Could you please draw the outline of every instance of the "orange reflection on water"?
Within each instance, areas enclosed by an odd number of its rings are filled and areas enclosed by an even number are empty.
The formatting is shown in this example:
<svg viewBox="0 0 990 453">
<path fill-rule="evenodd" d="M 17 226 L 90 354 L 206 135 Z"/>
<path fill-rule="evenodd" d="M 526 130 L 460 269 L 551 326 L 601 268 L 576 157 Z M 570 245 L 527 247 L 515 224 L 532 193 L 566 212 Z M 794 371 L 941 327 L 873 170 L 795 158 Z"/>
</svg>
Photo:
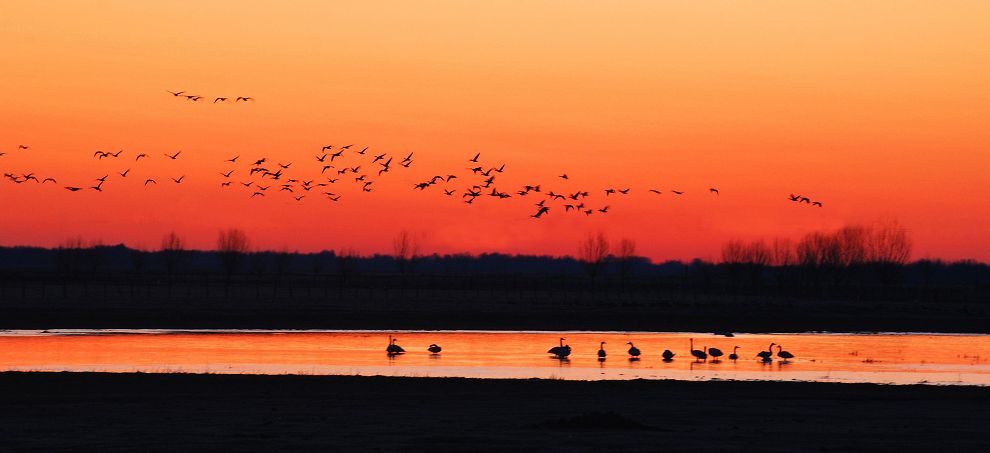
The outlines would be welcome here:
<svg viewBox="0 0 990 453">
<path fill-rule="evenodd" d="M 600 379 L 747 379 L 853 382 L 990 385 L 990 352 L 990 336 L 975 335 L 887 334 L 834 334 L 738 335 L 732 338 L 709 334 L 596 332 L 400 332 L 357 331 L 343 332 L 214 332 L 202 333 L 147 331 L 112 332 L 84 331 L 47 333 L 19 331 L 0 336 L 0 370 L 43 370 L 76 371 L 382 375 L 439 377 Z M 785 362 L 776 357 L 767 365 L 754 356 L 772 342 L 780 344 L 796 358 Z M 689 338 L 694 338 L 696 349 L 717 347 L 727 354 L 719 361 L 696 361 L 689 354 Z M 567 360 L 557 360 L 545 352 L 563 336 L 574 351 Z M 406 354 L 389 357 L 385 352 L 388 335 L 395 335 Z M 643 352 L 638 360 L 630 360 L 627 342 L 632 342 Z M 434 356 L 425 350 L 432 342 L 442 345 L 443 353 Z M 597 355 L 600 341 L 606 341 L 607 359 L 599 362 Z M 676 354 L 674 361 L 663 362 L 659 355 L 667 348 Z M 726 357 L 738 345 L 740 359 L 734 362 Z"/>
</svg>

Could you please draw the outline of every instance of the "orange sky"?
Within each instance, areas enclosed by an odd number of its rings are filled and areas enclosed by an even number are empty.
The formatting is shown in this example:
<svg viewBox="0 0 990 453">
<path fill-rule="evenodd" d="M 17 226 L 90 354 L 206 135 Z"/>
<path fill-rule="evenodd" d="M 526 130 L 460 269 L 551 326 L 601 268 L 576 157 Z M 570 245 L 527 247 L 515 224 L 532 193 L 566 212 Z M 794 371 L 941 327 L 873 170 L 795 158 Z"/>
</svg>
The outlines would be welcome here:
<svg viewBox="0 0 990 453">
<path fill-rule="evenodd" d="M 893 217 L 911 230 L 917 257 L 990 259 L 990 128 L 990 34 L 985 29 L 990 3 L 979 1 L 585 2 L 581 1 L 271 2 L 44 2 L 9 0 L 0 3 L 0 148 L 0 171 L 56 177 L 60 186 L 0 182 L 0 245 L 57 245 L 69 236 L 153 248 L 173 228 L 194 247 L 211 248 L 219 228 L 242 226 L 258 248 L 313 250 L 352 247 L 363 253 L 390 252 L 392 239 L 403 227 L 418 235 L 423 252 L 485 252 L 574 254 L 577 240 L 592 231 L 636 239 L 640 253 L 655 259 L 716 258 L 724 240 L 780 235 L 795 238 L 808 231 Z M 238 155 L 294 163 L 288 176 L 310 179 L 320 172 L 314 158 L 322 145 L 351 143 L 402 156 L 414 150 L 414 165 L 375 179 L 375 192 L 364 194 L 352 182 L 331 188 L 343 197 L 332 205 L 313 192 L 299 204 L 282 193 L 251 200 L 245 188 L 219 189 L 223 160 Z M 435 174 L 454 172 L 466 179 L 466 160 L 479 151 L 487 165 L 507 165 L 494 186 L 512 193 L 524 184 L 542 183 L 545 190 L 589 190 L 589 206 L 612 205 L 610 214 L 585 217 L 554 209 L 545 219 L 530 220 L 536 199 L 480 200 L 472 207 L 443 196 L 437 186 L 422 194 L 411 186 Z M 254 96 L 252 104 L 198 104 L 170 96 L 164 89 L 214 96 Z M 89 186 L 94 178 L 131 167 L 129 178 L 110 177 L 103 192 L 65 192 L 63 185 Z M 797 206 L 785 199 L 793 191 L 824 201 L 825 209 Z M 96 149 L 126 151 L 120 160 L 92 158 Z M 633 188 L 628 198 L 604 197 L 602 188 Z M 245 166 L 236 166 L 235 180 L 248 181 Z M 141 187 L 147 177 L 159 179 L 158 187 Z M 167 179 L 184 174 L 188 178 L 178 187 Z M 709 186 L 719 187 L 722 196 L 706 194 Z M 162 155 L 183 150 L 176 162 Z M 153 158 L 134 164 L 139 151 Z M 688 192 L 675 200 L 670 188 Z"/>
</svg>

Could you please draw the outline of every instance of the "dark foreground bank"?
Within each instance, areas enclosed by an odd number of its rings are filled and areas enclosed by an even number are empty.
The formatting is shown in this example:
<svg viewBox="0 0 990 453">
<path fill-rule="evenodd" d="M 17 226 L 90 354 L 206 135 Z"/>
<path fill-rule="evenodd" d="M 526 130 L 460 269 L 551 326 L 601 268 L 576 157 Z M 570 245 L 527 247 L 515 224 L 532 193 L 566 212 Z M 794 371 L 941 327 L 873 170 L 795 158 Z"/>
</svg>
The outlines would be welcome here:
<svg viewBox="0 0 990 453">
<path fill-rule="evenodd" d="M 5 449 L 47 451 L 74 448 L 102 450 L 363 450 L 466 451 L 573 450 L 706 451 L 988 451 L 990 440 L 984 431 L 990 414 L 990 389 L 970 387 L 892 386 L 804 383 L 651 381 L 588 382 L 342 377 L 109 374 L 69 373 L 1 373 L 0 378 L 0 435 Z"/>
</svg>

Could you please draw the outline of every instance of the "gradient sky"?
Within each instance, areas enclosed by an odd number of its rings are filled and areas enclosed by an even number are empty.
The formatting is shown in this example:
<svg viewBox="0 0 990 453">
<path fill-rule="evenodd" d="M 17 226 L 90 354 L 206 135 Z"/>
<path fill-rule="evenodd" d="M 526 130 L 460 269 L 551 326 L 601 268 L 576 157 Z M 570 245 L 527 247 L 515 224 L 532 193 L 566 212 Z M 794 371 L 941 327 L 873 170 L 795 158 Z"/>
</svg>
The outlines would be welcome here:
<svg viewBox="0 0 990 453">
<path fill-rule="evenodd" d="M 213 248 L 219 228 L 242 227 L 257 248 L 302 250 L 353 248 L 362 253 L 390 252 L 393 237 L 404 228 L 419 238 L 421 252 L 485 252 L 575 254 L 577 240 L 593 231 L 636 240 L 639 253 L 656 260 L 717 257 L 725 240 L 780 236 L 796 238 L 809 231 L 893 218 L 911 230 L 917 257 L 990 259 L 990 35 L 987 31 L 988 1 L 649 1 L 601 2 L 571 1 L 392 1 L 174 2 L 6 0 L 0 4 L 0 148 L 0 171 L 56 177 L 60 186 L 0 182 L 0 244 L 54 246 L 77 234 L 88 240 L 155 248 L 166 231 L 175 230 L 197 248 Z M 245 189 L 221 190 L 219 173 L 233 155 L 295 163 L 289 176 L 310 179 L 320 171 L 313 158 L 323 145 L 351 143 L 399 156 L 415 151 L 415 164 L 375 180 L 376 191 L 363 195 L 354 184 L 334 188 L 343 198 L 333 205 L 314 194 L 300 204 L 282 195 L 250 200 Z M 465 173 L 466 161 L 478 151 L 487 165 L 507 165 L 495 186 L 506 192 L 534 182 L 558 191 L 589 190 L 591 206 L 612 205 L 609 215 L 565 215 L 559 208 L 542 220 L 529 219 L 535 199 L 482 200 L 470 207 L 433 189 L 413 192 L 412 185 L 435 174 Z M 254 96 L 250 105 L 193 103 L 169 96 L 166 89 L 216 96 Z M 130 167 L 129 178 L 109 178 L 104 191 L 65 192 L 63 185 L 89 186 L 94 178 Z M 824 201 L 823 209 L 795 205 L 785 198 L 793 192 Z M 95 150 L 125 150 L 125 159 L 98 161 L 91 156 Z M 628 198 L 603 197 L 604 187 L 632 187 Z M 140 186 L 148 176 L 160 180 L 157 188 Z M 183 156 L 172 162 L 161 154 L 180 150 Z M 185 174 L 186 182 L 178 186 L 166 180 Z M 139 151 L 153 159 L 133 164 Z M 240 165 L 234 179 L 249 180 Z M 713 185 L 722 191 L 718 198 L 706 192 Z M 675 200 L 670 188 L 688 192 Z"/>
</svg>

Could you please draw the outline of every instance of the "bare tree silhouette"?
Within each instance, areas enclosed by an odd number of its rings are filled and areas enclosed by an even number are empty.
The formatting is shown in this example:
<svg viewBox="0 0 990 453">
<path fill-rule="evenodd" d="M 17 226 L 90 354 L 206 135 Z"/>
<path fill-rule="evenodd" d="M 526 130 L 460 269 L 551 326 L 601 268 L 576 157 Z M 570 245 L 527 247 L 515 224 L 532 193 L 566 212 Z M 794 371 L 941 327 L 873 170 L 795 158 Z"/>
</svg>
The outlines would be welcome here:
<svg viewBox="0 0 990 453">
<path fill-rule="evenodd" d="M 872 226 L 866 248 L 867 261 L 874 269 L 879 279 L 884 286 L 890 285 L 898 277 L 898 273 L 910 259 L 912 251 L 912 242 L 906 230 L 896 220 L 885 219 Z"/>
<path fill-rule="evenodd" d="M 242 230 L 235 228 L 230 228 L 219 231 L 217 242 L 217 251 L 226 276 L 225 290 L 225 294 L 229 296 L 230 281 L 233 274 L 239 270 L 245 255 L 249 249 L 249 242 L 246 233 Z"/>
<path fill-rule="evenodd" d="M 631 272 L 635 261 L 636 243 L 631 239 L 623 238 L 619 241 L 614 255 L 618 263 L 618 267 L 621 279 L 624 285 L 627 278 Z"/>
<path fill-rule="evenodd" d="M 172 231 L 163 237 L 160 251 L 166 271 L 168 286 L 168 296 L 172 297 L 172 291 L 174 274 L 183 266 L 185 258 L 185 241 L 176 232 Z"/>
<path fill-rule="evenodd" d="M 405 274 L 411 271 L 412 266 L 418 252 L 418 243 L 411 233 L 407 230 L 402 230 L 393 241 L 393 255 L 399 268 L 400 273 Z"/>
<path fill-rule="evenodd" d="M 586 271 L 590 278 L 594 281 L 601 272 L 609 256 L 610 247 L 607 239 L 604 233 L 600 232 L 591 234 L 580 242 L 578 250 L 578 257 L 584 263 Z"/>
</svg>

